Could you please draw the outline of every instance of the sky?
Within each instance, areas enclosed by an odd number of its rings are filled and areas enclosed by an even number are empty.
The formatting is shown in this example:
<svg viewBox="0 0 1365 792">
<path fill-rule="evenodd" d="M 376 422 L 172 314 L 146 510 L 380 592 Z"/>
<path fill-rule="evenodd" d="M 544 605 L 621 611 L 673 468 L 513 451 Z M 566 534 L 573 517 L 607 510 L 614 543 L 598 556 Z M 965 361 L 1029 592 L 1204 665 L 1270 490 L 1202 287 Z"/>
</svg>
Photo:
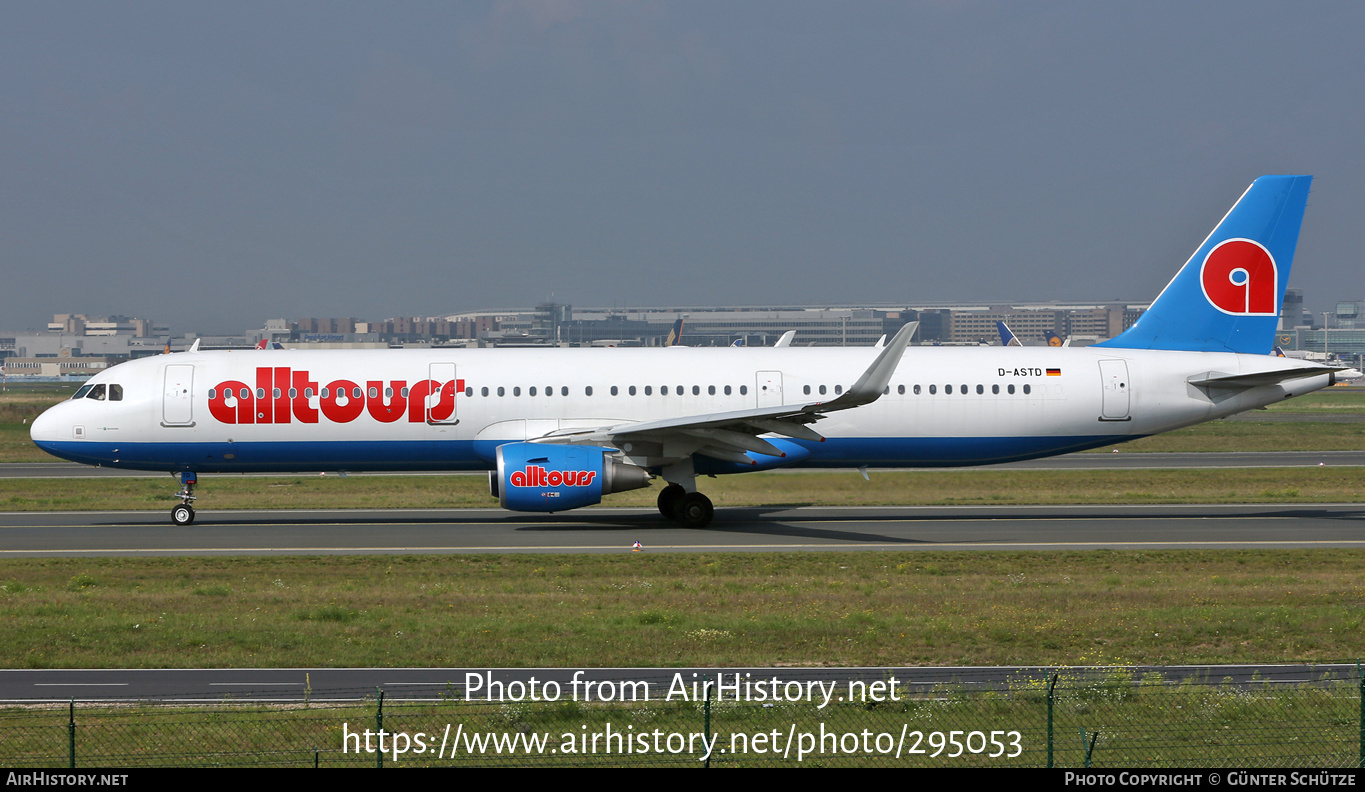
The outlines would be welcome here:
<svg viewBox="0 0 1365 792">
<path fill-rule="evenodd" d="M 1364 2 L 808 2 L 804 0 L 496 0 L 492 2 L 40 2 L 0 3 L 0 329 L 43 328 L 55 312 L 150 317 L 178 332 L 239 333 L 274 317 L 353 316 L 364 320 L 524 307 L 548 300 L 584 306 L 794 305 L 1152 299 L 1255 176 L 1275 172 L 1316 176 L 1290 283 L 1316 312 L 1365 295 L 1350 237 L 1365 214 Z"/>
</svg>

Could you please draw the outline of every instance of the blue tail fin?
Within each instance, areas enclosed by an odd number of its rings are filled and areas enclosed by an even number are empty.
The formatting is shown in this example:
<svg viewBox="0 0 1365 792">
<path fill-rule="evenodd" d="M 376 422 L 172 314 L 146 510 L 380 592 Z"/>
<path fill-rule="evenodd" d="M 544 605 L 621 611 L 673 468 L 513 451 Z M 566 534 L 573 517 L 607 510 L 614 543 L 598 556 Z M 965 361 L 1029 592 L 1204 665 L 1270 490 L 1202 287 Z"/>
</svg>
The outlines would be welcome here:
<svg viewBox="0 0 1365 792">
<path fill-rule="evenodd" d="M 1271 350 L 1310 186 L 1312 176 L 1262 176 L 1253 183 L 1137 322 L 1119 336 L 1096 345 L 1102 347 L 1266 354 Z"/>
</svg>

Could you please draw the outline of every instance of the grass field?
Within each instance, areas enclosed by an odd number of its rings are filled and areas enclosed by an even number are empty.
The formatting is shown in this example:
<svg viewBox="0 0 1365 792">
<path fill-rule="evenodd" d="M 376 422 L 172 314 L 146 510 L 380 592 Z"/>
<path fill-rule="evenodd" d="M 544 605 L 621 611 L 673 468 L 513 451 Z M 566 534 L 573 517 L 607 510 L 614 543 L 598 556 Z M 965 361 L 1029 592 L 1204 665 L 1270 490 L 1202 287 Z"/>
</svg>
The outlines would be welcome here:
<svg viewBox="0 0 1365 792">
<path fill-rule="evenodd" d="M 0 667 L 461 666 L 894 665 L 1260 662 L 1351 659 L 1365 646 L 1365 551 L 872 553 L 555 556 L 0 560 L 0 613 L 8 640 L 0 643 Z M 873 472 L 869 483 L 853 472 L 756 474 L 703 480 L 702 489 L 726 505 L 1275 502 L 1362 502 L 1357 469 L 1327 468 L 1153 471 L 975 471 Z M 207 476 L 198 488 L 203 509 L 353 507 L 375 508 L 492 506 L 483 476 L 379 477 L 292 476 L 265 478 Z M 0 481 L 0 510 L 169 509 L 176 485 L 166 478 Z M 1365 449 L 1355 424 L 1218 422 L 1122 447 L 1134 450 L 1284 449 Z M 26 421 L 63 392 L 34 390 L 0 397 L 0 459 L 46 458 L 28 443 Z M 1365 410 L 1365 393 L 1331 391 L 1273 408 L 1326 414 Z M 610 505 L 653 505 L 653 488 L 611 497 Z"/>
<path fill-rule="evenodd" d="M 469 666 L 885 665 L 1178 663 L 1320 661 L 1358 657 L 1363 641 L 1365 551 L 1226 551 L 736 554 L 565 556 L 477 556 L 19 560 L 0 563 L 0 619 L 7 626 L 0 667 Z"/>
<path fill-rule="evenodd" d="M 698 487 L 722 507 L 823 505 L 828 506 L 939 505 L 1364 502 L 1360 468 L 1314 467 L 1195 470 L 1134 470 L 1040 471 L 1018 470 L 871 471 L 867 482 L 855 471 L 772 472 L 699 480 Z M 277 477 L 201 476 L 196 506 L 204 510 L 361 508 L 378 509 L 496 508 L 497 502 L 489 494 L 485 475 L 439 476 L 283 476 Z M 177 481 L 168 475 L 150 478 L 56 479 L 0 479 L 0 511 L 63 511 L 169 509 L 176 501 Z M 658 480 L 649 488 L 609 496 L 603 505 L 615 507 L 653 507 L 661 484 Z"/>
</svg>

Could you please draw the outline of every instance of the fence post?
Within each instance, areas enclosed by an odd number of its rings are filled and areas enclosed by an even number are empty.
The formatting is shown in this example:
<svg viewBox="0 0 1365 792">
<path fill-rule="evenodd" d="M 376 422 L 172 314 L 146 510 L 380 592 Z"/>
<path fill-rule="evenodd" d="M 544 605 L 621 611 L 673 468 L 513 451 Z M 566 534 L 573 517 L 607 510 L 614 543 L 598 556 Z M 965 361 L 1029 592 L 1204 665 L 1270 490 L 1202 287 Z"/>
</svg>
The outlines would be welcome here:
<svg viewBox="0 0 1365 792">
<path fill-rule="evenodd" d="M 377 699 L 376 722 L 376 730 L 377 734 L 383 735 L 383 692 L 382 688 L 377 687 L 378 698 Z M 382 769 L 383 765 L 382 737 L 381 739 L 380 749 L 376 753 L 377 769 Z"/>
<path fill-rule="evenodd" d="M 1099 734 L 1098 729 L 1087 742 L 1086 733 L 1083 728 L 1080 734 L 1083 748 L 1085 753 L 1084 766 L 1086 769 L 1090 769 L 1092 765 L 1092 758 L 1093 750 Z"/>
<path fill-rule="evenodd" d="M 711 685 L 708 683 L 704 683 L 706 694 L 704 705 L 704 734 L 711 735 Z M 709 751 L 704 763 L 704 768 L 709 770 L 710 754 Z"/>
<path fill-rule="evenodd" d="M 1053 743 L 1053 720 L 1054 690 L 1059 678 L 1059 674 L 1054 674 L 1048 685 L 1047 696 L 1047 726 L 1046 733 L 1047 745 L 1046 766 L 1051 770 L 1054 766 Z"/>
<path fill-rule="evenodd" d="M 69 769 L 75 769 L 76 765 L 75 742 L 74 701 L 72 697 L 69 707 L 68 734 L 68 745 Z"/>
<path fill-rule="evenodd" d="M 1359 727 L 1358 756 L 1358 768 L 1365 768 L 1365 676 L 1362 672 L 1361 664 L 1358 659 L 1357 665 L 1359 711 L 1358 723 Z"/>
</svg>

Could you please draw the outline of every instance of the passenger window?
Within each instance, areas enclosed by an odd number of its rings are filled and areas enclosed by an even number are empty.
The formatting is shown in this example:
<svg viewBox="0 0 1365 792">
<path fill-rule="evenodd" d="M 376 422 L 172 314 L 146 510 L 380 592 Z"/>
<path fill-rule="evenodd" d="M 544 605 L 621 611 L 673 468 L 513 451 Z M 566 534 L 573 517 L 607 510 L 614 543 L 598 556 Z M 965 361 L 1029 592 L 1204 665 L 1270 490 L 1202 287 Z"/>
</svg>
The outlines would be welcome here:
<svg viewBox="0 0 1365 792">
<path fill-rule="evenodd" d="M 838 394 L 842 394 L 843 390 L 841 385 L 836 385 L 834 389 L 835 393 Z"/>
<path fill-rule="evenodd" d="M 921 385 L 917 384 L 913 386 L 913 394 L 917 395 L 921 394 Z"/>
<path fill-rule="evenodd" d="M 497 388 L 497 395 L 502 398 L 505 394 L 505 389 L 502 385 Z"/>
<path fill-rule="evenodd" d="M 739 390 L 741 395 L 747 395 L 747 385 L 741 385 Z"/>
<path fill-rule="evenodd" d="M 944 390 L 945 394 L 953 394 L 953 386 L 950 384 L 946 385 Z"/>
<path fill-rule="evenodd" d="M 209 388 L 207 395 L 210 401 L 214 400 L 217 396 L 216 388 Z"/>
<path fill-rule="evenodd" d="M 804 387 L 803 385 L 803 392 L 805 395 L 809 395 L 811 393 L 811 389 L 809 385 L 805 385 Z"/>
<path fill-rule="evenodd" d="M 615 396 L 619 395 L 619 390 L 618 386 L 613 385 L 610 389 L 610 395 Z"/>
<path fill-rule="evenodd" d="M 979 384 L 976 387 L 976 391 L 978 395 L 980 395 L 984 393 L 984 386 Z"/>
<path fill-rule="evenodd" d="M 481 388 L 481 396 L 485 397 L 489 396 L 489 388 L 485 386 Z"/>
<path fill-rule="evenodd" d="M 692 387 L 692 391 L 693 395 L 698 395 L 700 394 L 700 390 L 699 386 L 695 385 L 693 386 Z"/>
<path fill-rule="evenodd" d="M 567 386 L 561 386 L 561 396 L 569 396 L 569 390 Z M 586 389 L 586 394 L 590 396 L 592 393 L 592 389 L 589 385 Z"/>
<path fill-rule="evenodd" d="M 281 388 L 272 388 L 272 398 L 277 399 L 281 397 Z"/>
<path fill-rule="evenodd" d="M 826 387 L 825 385 L 821 385 L 818 387 L 818 391 L 820 395 L 825 395 L 826 393 Z"/>
<path fill-rule="evenodd" d="M 537 389 L 534 385 L 528 389 L 528 395 L 533 397 L 537 395 Z"/>
<path fill-rule="evenodd" d="M 296 388 L 290 388 L 288 392 L 289 399 L 293 399 L 297 398 L 298 393 Z"/>
<path fill-rule="evenodd" d="M 465 388 L 464 395 L 467 397 L 473 397 L 473 390 L 472 386 L 468 386 Z"/>
<path fill-rule="evenodd" d="M 898 395 L 904 395 L 905 393 L 905 387 L 903 384 L 899 385 L 898 386 Z"/>
<path fill-rule="evenodd" d="M 708 395 L 714 396 L 716 393 L 716 389 L 714 385 L 710 385 L 708 388 Z"/>
<path fill-rule="evenodd" d="M 644 395 L 648 396 L 652 394 L 652 386 L 647 385 L 644 389 Z"/>
<path fill-rule="evenodd" d="M 636 395 L 637 391 L 637 387 L 633 385 L 629 386 L 628 393 L 632 396 Z"/>
<path fill-rule="evenodd" d="M 724 395 L 728 395 L 727 396 L 732 394 L 732 390 L 730 385 L 726 385 L 725 387 L 724 385 Z"/>
<path fill-rule="evenodd" d="M 992 393 L 998 395 L 1000 391 L 999 386 L 1000 385 L 996 384 L 992 386 Z"/>
<path fill-rule="evenodd" d="M 513 397 L 519 397 L 521 394 L 521 390 L 519 386 L 514 386 L 512 393 Z"/>
<path fill-rule="evenodd" d="M 669 390 L 668 386 L 664 385 L 666 386 L 661 386 L 661 387 L 660 391 L 661 395 L 668 395 L 669 391 Z"/>
<path fill-rule="evenodd" d="M 936 395 L 937 391 L 936 383 L 929 386 L 929 391 L 930 395 Z"/>
<path fill-rule="evenodd" d="M 1023 385 L 1023 390 L 1024 394 L 1030 394 L 1031 392 L 1031 385 L 1027 384 Z"/>
<path fill-rule="evenodd" d="M 1015 393 L 1015 385 L 1011 384 L 1007 386 L 1007 391 L 1010 395 Z"/>
</svg>

